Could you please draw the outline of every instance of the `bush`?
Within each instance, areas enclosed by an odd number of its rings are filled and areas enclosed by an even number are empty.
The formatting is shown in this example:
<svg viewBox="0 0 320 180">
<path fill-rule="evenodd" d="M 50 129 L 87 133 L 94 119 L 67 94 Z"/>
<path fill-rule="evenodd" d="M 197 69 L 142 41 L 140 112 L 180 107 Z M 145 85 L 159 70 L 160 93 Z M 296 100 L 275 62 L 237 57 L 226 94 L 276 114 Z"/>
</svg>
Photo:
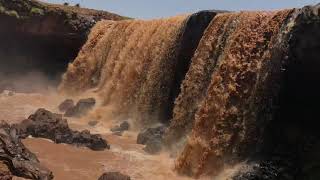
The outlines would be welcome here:
<svg viewBox="0 0 320 180">
<path fill-rule="evenodd" d="M 80 4 L 78 3 L 74 6 L 79 7 L 80 7 Z"/>
<path fill-rule="evenodd" d="M 34 7 L 31 9 L 31 14 L 38 15 L 44 15 L 44 11 L 41 9 Z"/>
<path fill-rule="evenodd" d="M 68 6 L 70 4 L 66 2 L 63 3 L 64 6 Z"/>
</svg>

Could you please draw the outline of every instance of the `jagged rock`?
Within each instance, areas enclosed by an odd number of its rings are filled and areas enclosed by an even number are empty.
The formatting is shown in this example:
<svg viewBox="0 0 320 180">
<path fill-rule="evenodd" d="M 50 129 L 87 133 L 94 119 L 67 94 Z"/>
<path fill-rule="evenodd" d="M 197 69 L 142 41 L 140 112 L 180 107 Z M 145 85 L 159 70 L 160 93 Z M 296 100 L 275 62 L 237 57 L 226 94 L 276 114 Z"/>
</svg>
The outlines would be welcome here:
<svg viewBox="0 0 320 180">
<path fill-rule="evenodd" d="M 118 172 L 107 172 L 109 173 L 105 173 L 101 176 L 100 176 L 98 180 L 128 180 L 132 179 L 128 176 Z"/>
<path fill-rule="evenodd" d="M 153 128 L 149 128 L 145 130 L 138 134 L 137 140 L 137 144 L 141 144 L 146 145 L 149 140 L 156 139 L 162 139 L 166 128 L 164 127 L 166 126 L 158 126 L 160 127 Z"/>
<path fill-rule="evenodd" d="M 121 132 L 129 130 L 130 126 L 130 124 L 126 121 L 123 122 L 119 125 L 117 125 L 111 128 L 110 130 L 113 132 Z"/>
<path fill-rule="evenodd" d="M 163 141 L 163 137 L 165 132 L 166 127 L 164 126 L 158 126 L 160 127 L 153 128 L 149 128 L 140 133 L 139 134 L 137 138 L 137 143 L 140 144 L 146 145 L 146 146 L 143 150 L 148 153 L 151 154 L 156 154 L 160 152 L 162 148 Z"/>
<path fill-rule="evenodd" d="M 150 154 L 155 154 L 159 153 L 162 149 L 162 139 L 158 138 L 154 138 L 156 139 L 149 139 L 151 140 L 147 141 L 146 146 L 147 147 L 143 148 L 144 151 Z"/>
<path fill-rule="evenodd" d="M 83 132 L 75 131 L 71 130 L 68 125 L 67 120 L 62 118 L 62 115 L 58 114 L 51 113 L 51 112 L 44 109 L 39 109 L 32 115 L 27 119 L 18 124 L 15 125 L 18 131 L 19 137 L 25 138 L 30 135 L 34 137 L 46 138 L 51 140 L 57 143 L 62 143 L 71 144 L 79 146 L 84 146 L 89 148 L 93 150 L 100 150 L 109 149 L 110 147 L 104 139 L 100 135 L 94 134 L 90 134 L 90 131 L 86 130 L 82 131 Z"/>
<path fill-rule="evenodd" d="M 74 108 L 75 104 L 74 106 L 74 101 L 71 99 L 67 99 L 61 103 L 58 107 L 61 112 L 65 112 L 69 109 Z"/>
<path fill-rule="evenodd" d="M 2 120 L 0 123 L 0 169 L 1 179 L 11 179 L 13 175 L 21 177 L 30 179 L 43 180 L 49 180 L 54 178 L 52 172 L 47 169 L 39 164 L 39 161 L 36 156 L 27 149 L 21 142 L 18 135 L 17 136 L 17 131 L 14 126 L 11 126 Z"/>
<path fill-rule="evenodd" d="M 89 121 L 88 124 L 90 126 L 95 126 L 100 122 L 95 120 L 93 121 Z"/>
<path fill-rule="evenodd" d="M 84 115 L 88 113 L 87 112 L 93 108 L 96 103 L 95 99 L 93 98 L 89 98 L 87 99 L 83 99 L 79 100 L 77 104 L 73 107 L 67 110 L 64 116 L 69 117 L 79 117 Z"/>
</svg>

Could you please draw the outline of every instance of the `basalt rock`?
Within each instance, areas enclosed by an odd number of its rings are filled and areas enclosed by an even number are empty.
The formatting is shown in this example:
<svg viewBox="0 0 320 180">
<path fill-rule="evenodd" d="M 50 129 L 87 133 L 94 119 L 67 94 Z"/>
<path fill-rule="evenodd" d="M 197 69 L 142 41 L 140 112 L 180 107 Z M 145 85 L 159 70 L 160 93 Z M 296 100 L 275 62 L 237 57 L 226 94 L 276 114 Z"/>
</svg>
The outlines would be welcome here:
<svg viewBox="0 0 320 180">
<path fill-rule="evenodd" d="M 74 108 L 75 104 L 74 106 L 74 101 L 71 99 L 67 99 L 61 103 L 58 107 L 61 112 L 65 112 L 70 109 L 73 108 Z"/>
<path fill-rule="evenodd" d="M 163 136 L 165 132 L 166 128 L 165 126 L 158 126 L 160 127 L 153 128 L 149 128 L 145 130 L 138 134 L 137 141 L 138 144 L 142 144 L 147 146 L 142 150 L 150 154 L 155 154 L 159 153 L 162 149 L 163 141 Z"/>
<path fill-rule="evenodd" d="M 18 135 L 24 139 L 30 135 L 34 137 L 45 138 L 49 139 L 57 143 L 61 143 L 72 144 L 78 146 L 84 146 L 89 148 L 93 150 L 101 150 L 108 149 L 111 147 L 107 143 L 107 141 L 103 139 L 100 135 L 95 134 L 91 134 L 90 131 L 86 130 L 80 132 L 78 131 L 71 130 L 68 125 L 67 120 L 62 118 L 62 115 L 58 114 L 51 113 L 51 112 L 44 109 L 39 109 L 32 115 L 27 119 L 18 124 L 15 125 L 18 131 Z"/>
<path fill-rule="evenodd" d="M 51 171 L 40 165 L 39 161 L 36 156 L 27 149 L 21 142 L 17 133 L 17 130 L 12 126 L 1 120 L 0 125 L 0 175 L 2 179 L 10 179 L 12 175 L 30 179 L 43 180 L 48 180 L 53 179 L 53 175 Z"/>
<path fill-rule="evenodd" d="M 78 101 L 76 105 L 70 108 L 65 112 L 64 116 L 69 117 L 80 117 L 86 114 L 95 106 L 96 102 L 94 98 L 89 98 L 87 99 L 82 99 Z"/>
<path fill-rule="evenodd" d="M 107 172 L 109 173 L 104 173 L 101 177 L 100 176 L 98 180 L 128 180 L 132 179 L 128 176 L 118 172 Z"/>
<path fill-rule="evenodd" d="M 116 132 L 120 131 L 121 132 L 129 130 L 130 126 L 130 124 L 126 121 L 123 122 L 119 125 L 117 125 L 113 127 L 110 129 L 112 132 Z"/>
</svg>

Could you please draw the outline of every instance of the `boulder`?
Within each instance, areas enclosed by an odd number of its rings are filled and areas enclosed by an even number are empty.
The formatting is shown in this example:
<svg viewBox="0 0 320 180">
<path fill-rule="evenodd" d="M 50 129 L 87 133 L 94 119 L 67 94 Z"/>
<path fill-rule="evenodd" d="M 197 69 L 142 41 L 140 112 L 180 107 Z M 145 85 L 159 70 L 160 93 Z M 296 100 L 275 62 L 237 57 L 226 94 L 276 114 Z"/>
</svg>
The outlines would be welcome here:
<svg viewBox="0 0 320 180">
<path fill-rule="evenodd" d="M 166 128 L 165 126 L 158 126 L 160 127 L 153 128 L 149 128 L 145 130 L 140 133 L 139 134 L 137 138 L 137 143 L 140 144 L 146 145 L 146 146 L 143 150 L 148 153 L 151 154 L 155 154 L 159 153 L 162 149 L 163 142 L 163 138 Z"/>
<path fill-rule="evenodd" d="M 126 121 L 123 122 L 119 125 L 117 125 L 111 128 L 110 130 L 113 132 L 121 132 L 129 130 L 130 126 L 130 124 Z"/>
<path fill-rule="evenodd" d="M 0 179 L 11 179 L 12 175 L 30 179 L 43 180 L 48 180 L 53 179 L 53 175 L 51 171 L 40 165 L 39 161 L 36 156 L 25 147 L 21 142 L 18 135 L 17 136 L 17 131 L 14 126 L 11 126 L 4 121 L 0 121 L 0 126 Z"/>
<path fill-rule="evenodd" d="M 75 106 L 71 108 L 66 111 L 64 116 L 69 117 L 80 117 L 87 114 L 88 112 L 89 111 L 95 106 L 96 102 L 94 98 L 89 98 L 87 99 L 83 99 L 79 100 Z"/>
<path fill-rule="evenodd" d="M 132 179 L 128 176 L 118 172 L 107 172 L 100 176 L 98 180 L 129 180 Z"/>
<path fill-rule="evenodd" d="M 89 120 L 88 125 L 93 127 L 94 126 L 95 126 L 100 122 L 96 120 L 92 120 L 94 121 L 90 121 Z"/>
<path fill-rule="evenodd" d="M 71 99 L 67 99 L 61 103 L 58 107 L 61 112 L 65 112 L 70 109 L 73 108 L 74 108 L 75 104 L 74 106 L 74 101 Z"/>
<path fill-rule="evenodd" d="M 80 132 L 78 131 L 71 130 L 68 125 L 67 120 L 62 118 L 62 115 L 58 114 L 51 113 L 51 112 L 44 109 L 39 109 L 32 115 L 27 119 L 18 124 L 15 125 L 19 135 L 21 138 L 25 138 L 30 135 L 34 137 L 45 138 L 49 139 L 57 143 L 61 143 L 72 144 L 78 146 L 84 146 L 89 148 L 93 150 L 101 150 L 108 149 L 111 147 L 107 143 L 107 141 L 103 139 L 100 135 L 96 134 L 91 134 L 90 131 L 86 130 Z"/>
<path fill-rule="evenodd" d="M 158 154 L 162 149 L 162 139 L 158 138 L 154 138 L 156 139 L 151 139 L 147 141 L 146 146 L 142 149 L 146 152 L 150 154 Z"/>
<path fill-rule="evenodd" d="M 139 133 L 137 139 L 137 144 L 141 144 L 146 145 L 149 140 L 156 139 L 162 139 L 165 132 L 165 126 L 158 126 L 160 127 L 153 128 L 149 128 Z"/>
</svg>

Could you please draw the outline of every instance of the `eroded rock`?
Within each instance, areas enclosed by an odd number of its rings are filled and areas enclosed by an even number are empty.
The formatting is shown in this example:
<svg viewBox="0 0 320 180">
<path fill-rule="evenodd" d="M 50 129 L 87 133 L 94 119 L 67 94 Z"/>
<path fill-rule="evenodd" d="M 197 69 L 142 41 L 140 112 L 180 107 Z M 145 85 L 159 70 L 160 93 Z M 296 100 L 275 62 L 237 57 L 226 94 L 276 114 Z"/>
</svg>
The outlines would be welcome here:
<svg viewBox="0 0 320 180">
<path fill-rule="evenodd" d="M 27 119 L 23 121 L 19 124 L 15 125 L 18 131 L 19 137 L 25 138 L 30 135 L 34 137 L 46 138 L 51 140 L 57 143 L 61 143 L 72 144 L 78 146 L 84 146 L 89 148 L 93 150 L 101 150 L 108 149 L 111 147 L 107 143 L 107 141 L 103 139 L 100 135 L 96 134 L 91 134 L 90 131 L 86 130 L 80 132 L 78 131 L 71 130 L 68 125 L 67 120 L 62 118 L 62 115 L 58 114 L 51 113 L 51 112 L 44 109 L 39 109 L 32 115 Z"/>
<path fill-rule="evenodd" d="M 64 116 L 69 117 L 80 117 L 86 114 L 95 106 L 96 102 L 97 101 L 93 98 L 89 98 L 87 99 L 80 99 L 74 107 L 69 108 L 66 112 Z"/>
<path fill-rule="evenodd" d="M 48 180 L 53 179 L 53 175 L 51 171 L 40 165 L 39 161 L 36 156 L 25 147 L 21 142 L 17 133 L 17 130 L 12 126 L 1 120 L 0 125 L 0 175 L 1 175 L 0 179 L 11 179 L 13 175 L 21 177 L 30 179 L 43 180 Z"/>
<path fill-rule="evenodd" d="M 140 133 L 139 134 L 137 138 L 137 143 L 140 144 L 146 145 L 147 146 L 143 150 L 150 154 L 156 154 L 160 152 L 162 148 L 163 141 L 163 137 L 165 132 L 166 127 L 164 126 L 158 126 L 160 127 L 153 128 L 149 128 L 145 130 Z"/>
<path fill-rule="evenodd" d="M 75 105 L 74 106 L 74 101 L 71 99 L 67 99 L 61 103 L 58 107 L 61 112 L 65 112 L 69 109 L 73 108 Z"/>
<path fill-rule="evenodd" d="M 132 179 L 128 176 L 118 172 L 108 172 L 106 173 L 105 173 L 101 176 L 100 176 L 98 180 L 128 180 Z"/>
</svg>

